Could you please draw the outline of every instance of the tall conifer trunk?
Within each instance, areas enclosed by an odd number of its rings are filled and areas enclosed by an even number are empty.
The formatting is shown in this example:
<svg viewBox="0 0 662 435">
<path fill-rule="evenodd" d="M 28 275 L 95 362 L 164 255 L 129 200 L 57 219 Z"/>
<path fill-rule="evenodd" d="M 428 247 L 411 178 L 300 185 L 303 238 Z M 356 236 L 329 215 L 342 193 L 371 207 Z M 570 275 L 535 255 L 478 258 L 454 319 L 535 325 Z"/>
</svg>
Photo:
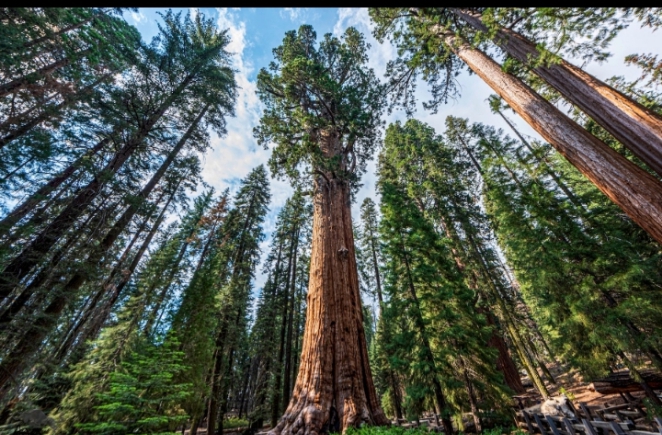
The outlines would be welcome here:
<svg viewBox="0 0 662 435">
<path fill-rule="evenodd" d="M 655 113 L 581 69 L 561 59 L 559 64 L 537 66 L 532 70 L 550 85 L 561 93 L 563 97 L 582 110 L 657 173 L 662 176 L 662 119 Z M 522 62 L 526 63 L 537 58 L 540 54 L 535 44 L 516 32 L 501 27 L 496 34 L 495 42 L 510 55 Z M 464 11 L 454 10 L 455 14 L 474 28 L 485 31 L 486 27 L 478 16 Z"/>
<path fill-rule="evenodd" d="M 659 218 L 662 214 L 662 184 L 652 176 L 619 154 L 568 117 L 516 77 L 504 72 L 498 64 L 483 52 L 474 48 L 451 33 L 443 33 L 444 40 L 464 62 L 511 106 L 518 114 L 615 203 L 636 223 L 662 244 L 662 222 Z"/>
<path fill-rule="evenodd" d="M 5 268 L 0 275 L 0 300 L 4 300 L 20 282 L 47 254 L 67 230 L 71 228 L 79 217 L 89 206 L 102 190 L 108 180 L 114 176 L 139 147 L 165 113 L 175 102 L 194 78 L 194 74 L 189 74 L 179 85 L 144 122 L 141 127 L 115 154 L 102 171 L 82 189 L 63 211 L 16 256 Z"/>
<path fill-rule="evenodd" d="M 359 291 L 358 278 L 350 210 L 350 185 L 345 181 L 335 177 L 332 171 L 317 171 L 313 201 L 314 209 L 311 259 L 307 311 L 300 366 L 292 397 L 283 417 L 271 433 L 276 434 L 315 434 L 341 430 L 364 423 L 384 425 L 389 422 L 380 408 L 370 371 Z M 337 156 L 340 151 L 340 142 L 336 132 L 330 132 L 321 139 L 320 147 L 326 158 Z"/>
<path fill-rule="evenodd" d="M 31 211 L 51 193 L 66 181 L 71 178 L 78 168 L 82 166 L 86 160 L 89 160 L 104 147 L 110 142 L 110 139 L 104 138 L 98 142 L 95 146 L 84 153 L 63 171 L 57 175 L 31 195 L 19 205 L 14 208 L 7 216 L 0 221 L 0 236 L 6 235 L 14 225 Z"/>
<path fill-rule="evenodd" d="M 294 248 L 292 254 L 292 270 L 291 274 L 292 278 L 291 286 L 291 294 L 288 296 L 290 300 L 285 302 L 289 304 L 287 320 L 287 335 L 285 341 L 284 379 L 283 382 L 283 402 L 287 403 L 289 401 L 291 388 L 291 374 L 293 323 L 296 294 L 296 272 L 298 247 L 299 231 L 297 227 L 294 233 Z"/>
<path fill-rule="evenodd" d="M 487 324 L 493 327 L 491 336 L 488 345 L 498 350 L 497 368 L 503 373 L 505 382 L 515 393 L 520 394 L 525 393 L 526 391 L 522 384 L 520 375 L 514 362 L 510 355 L 507 345 L 501 334 L 500 328 L 497 327 L 494 316 L 491 312 L 487 311 L 486 314 Z"/>
<path fill-rule="evenodd" d="M 24 334 L 13 349 L 7 355 L 0 365 L 0 401 L 8 391 L 7 386 L 14 376 L 18 375 L 31 356 L 37 351 L 42 341 L 55 326 L 59 315 L 66 307 L 71 297 L 71 287 L 76 286 L 79 281 L 69 281 L 66 285 L 45 309 L 43 313 Z M 90 337 L 98 331 L 107 317 L 110 309 L 119 296 L 119 293 L 127 283 L 161 224 L 165 216 L 165 212 L 175 193 L 172 194 L 152 228 L 123 277 L 122 282 L 116 287 L 109 300 L 110 306 L 100 314 L 102 320 L 97 318 L 97 324 L 90 328 L 87 333 L 82 334 L 83 338 L 78 340 L 80 345 L 85 339 Z"/>
</svg>

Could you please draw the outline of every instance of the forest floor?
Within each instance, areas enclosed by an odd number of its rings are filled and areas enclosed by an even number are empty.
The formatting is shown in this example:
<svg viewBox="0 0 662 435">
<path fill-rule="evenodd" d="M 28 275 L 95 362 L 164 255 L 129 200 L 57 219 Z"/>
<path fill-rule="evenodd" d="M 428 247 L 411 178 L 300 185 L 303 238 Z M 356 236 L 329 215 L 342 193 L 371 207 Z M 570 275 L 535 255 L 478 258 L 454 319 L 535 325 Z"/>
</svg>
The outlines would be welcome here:
<svg viewBox="0 0 662 435">
<path fill-rule="evenodd" d="M 570 369 L 566 366 L 557 363 L 548 366 L 549 371 L 556 380 L 556 384 L 547 381 L 546 385 L 551 396 L 556 396 L 564 393 L 576 406 L 580 401 L 591 407 L 604 407 L 617 405 L 625 402 L 618 394 L 604 395 L 595 391 L 591 387 L 591 381 L 584 380 L 577 370 Z M 524 395 L 530 398 L 527 406 L 532 405 L 541 401 L 541 397 L 536 391 L 527 376 L 522 376 L 522 381 L 528 392 Z M 224 434 L 239 434 L 247 428 L 233 428 L 224 430 Z M 643 391 L 631 393 L 633 396 L 638 398 L 644 396 Z M 199 435 L 206 435 L 206 428 L 200 427 L 197 433 Z M 471 425 L 471 414 L 467 414 L 466 419 L 467 426 Z M 411 422 L 399 425 L 404 428 L 412 427 Z M 266 424 L 260 432 L 266 432 L 270 427 Z M 188 435 L 189 431 L 187 429 L 184 435 Z M 513 406 L 517 405 L 514 400 Z"/>
<path fill-rule="evenodd" d="M 546 382 L 547 387 L 551 396 L 556 396 L 565 393 L 571 401 L 575 404 L 582 402 L 591 407 L 599 407 L 610 406 L 625 403 L 619 394 L 611 394 L 605 395 L 597 392 L 591 388 L 592 381 L 588 380 L 584 380 L 577 370 L 571 369 L 561 364 L 556 363 L 548 366 L 549 370 L 557 382 L 554 385 L 550 382 Z M 521 380 L 527 388 L 527 393 L 534 397 L 540 397 L 534 389 L 528 377 L 524 376 Z M 644 391 L 631 393 L 635 398 L 644 397 Z"/>
</svg>

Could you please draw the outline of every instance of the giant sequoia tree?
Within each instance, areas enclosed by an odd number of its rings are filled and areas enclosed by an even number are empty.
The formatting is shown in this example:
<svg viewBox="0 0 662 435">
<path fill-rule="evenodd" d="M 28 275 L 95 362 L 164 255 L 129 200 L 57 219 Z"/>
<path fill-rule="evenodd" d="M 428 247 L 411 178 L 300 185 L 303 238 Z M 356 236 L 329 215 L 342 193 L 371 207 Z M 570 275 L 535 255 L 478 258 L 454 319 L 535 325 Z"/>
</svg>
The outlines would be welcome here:
<svg viewBox="0 0 662 435">
<path fill-rule="evenodd" d="M 270 141 L 276 144 L 270 163 L 272 170 L 278 175 L 301 181 L 307 180 L 312 184 L 314 215 L 307 313 L 299 373 L 289 405 L 273 433 L 316 433 L 339 430 L 365 423 L 386 424 L 387 420 L 379 405 L 371 375 L 364 331 L 350 210 L 350 195 L 376 142 L 382 105 L 382 90 L 372 70 L 367 68 L 367 46 L 361 34 L 351 27 L 338 39 L 327 33 L 319 44 L 311 26 L 303 26 L 297 31 L 287 32 L 282 45 L 274 50 L 275 60 L 258 74 L 258 93 L 265 105 L 265 112 L 255 133 L 260 143 L 266 146 Z"/>
<path fill-rule="evenodd" d="M 434 99 L 427 107 L 435 108 L 456 91 L 452 79 L 463 63 L 480 77 L 512 107 L 516 112 L 615 203 L 634 221 L 658 241 L 662 243 L 662 226 L 657 218 L 662 212 L 662 184 L 654 177 L 618 153 L 571 119 L 516 76 L 503 70 L 501 65 L 482 50 L 468 42 L 471 35 L 464 26 L 458 24 L 455 14 L 449 10 L 432 8 L 406 10 L 390 9 L 371 9 L 371 15 L 377 24 L 375 32 L 378 38 L 390 37 L 399 48 L 400 57 L 391 66 L 392 82 L 397 96 L 405 97 L 407 105 L 413 102 L 410 90 L 418 71 L 422 72 L 424 78 L 431 83 Z"/>
</svg>

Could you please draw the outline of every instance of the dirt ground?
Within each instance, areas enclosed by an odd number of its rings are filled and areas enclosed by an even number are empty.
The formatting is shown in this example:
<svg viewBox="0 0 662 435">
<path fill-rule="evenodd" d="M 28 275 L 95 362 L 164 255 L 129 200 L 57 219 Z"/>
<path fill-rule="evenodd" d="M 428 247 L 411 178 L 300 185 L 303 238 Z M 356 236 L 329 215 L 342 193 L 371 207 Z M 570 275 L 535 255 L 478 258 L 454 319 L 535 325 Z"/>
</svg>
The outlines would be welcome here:
<svg viewBox="0 0 662 435">
<path fill-rule="evenodd" d="M 618 394 L 614 394 L 604 395 L 591 389 L 591 381 L 584 380 L 577 370 L 570 369 L 560 364 L 556 363 L 549 366 L 549 370 L 556 380 L 556 384 L 546 382 L 550 395 L 555 396 L 561 394 L 561 389 L 564 389 L 571 401 L 576 405 L 580 402 L 584 402 L 587 406 L 594 407 L 606 407 L 625 403 L 624 399 Z M 540 397 L 532 386 L 528 377 L 523 376 L 522 381 L 527 388 L 527 393 L 536 398 Z M 643 391 L 631 393 L 636 399 L 644 396 Z"/>
</svg>

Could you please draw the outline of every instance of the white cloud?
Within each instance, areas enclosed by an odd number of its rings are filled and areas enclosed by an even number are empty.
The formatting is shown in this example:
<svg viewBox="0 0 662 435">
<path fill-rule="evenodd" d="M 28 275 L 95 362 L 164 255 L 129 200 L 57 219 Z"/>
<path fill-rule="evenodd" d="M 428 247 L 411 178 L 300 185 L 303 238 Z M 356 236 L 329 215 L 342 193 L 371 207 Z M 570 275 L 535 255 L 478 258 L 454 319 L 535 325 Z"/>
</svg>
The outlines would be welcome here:
<svg viewBox="0 0 662 435">
<path fill-rule="evenodd" d="M 289 18 L 293 22 L 302 21 L 307 18 L 307 14 L 308 8 L 293 8 L 285 7 L 280 10 L 279 13 L 282 19 Z"/>
<path fill-rule="evenodd" d="M 262 110 L 262 106 L 255 92 L 257 83 L 248 79 L 255 67 L 247 58 L 245 51 L 249 43 L 246 34 L 246 26 L 231 9 L 218 9 L 218 24 L 220 28 L 229 30 L 231 41 L 227 50 L 233 53 L 233 67 L 237 70 L 236 79 L 240 88 L 236 108 L 236 117 L 228 119 L 228 133 L 224 138 L 212 137 L 212 149 L 205 157 L 203 178 L 219 192 L 227 187 L 231 188 L 252 169 L 260 164 L 266 164 L 271 153 L 258 145 L 252 134 L 253 127 L 258 125 Z M 445 118 L 449 115 L 468 118 L 472 122 L 480 122 L 502 128 L 511 135 L 506 124 L 497 116 L 491 113 L 485 100 L 493 92 L 478 76 L 462 73 L 457 79 L 462 93 L 461 98 L 441 107 L 436 115 L 420 108 L 414 116 L 434 127 L 439 133 L 444 131 Z M 614 41 L 611 48 L 614 55 L 609 61 L 601 65 L 593 64 L 587 66 L 587 71 L 602 79 L 617 75 L 624 75 L 629 79 L 635 79 L 638 73 L 635 68 L 623 66 L 623 56 L 640 51 L 659 53 L 662 41 L 662 32 L 653 33 L 648 29 L 641 30 L 637 25 L 622 32 Z M 351 25 L 364 34 L 366 41 L 371 45 L 369 65 L 382 80 L 387 62 L 397 56 L 396 49 L 388 42 L 381 44 L 372 37 L 373 24 L 366 9 L 344 8 L 338 10 L 338 18 L 333 28 L 333 34 L 338 37 Z M 264 231 L 268 238 L 260 244 L 265 257 L 271 241 L 271 235 L 275 228 L 276 214 L 294 190 L 286 181 L 271 180 L 271 210 L 265 221 Z M 368 164 L 367 172 L 362 179 L 364 186 L 358 193 L 352 212 L 354 219 L 358 219 L 359 206 L 365 197 L 372 197 L 377 203 L 375 164 L 374 160 Z M 288 18 L 293 21 L 305 19 L 307 11 L 303 9 L 285 8 L 279 12 L 284 19 Z M 429 92 L 426 83 L 418 83 L 416 95 L 418 103 L 429 100 Z M 512 113 L 510 116 L 524 133 L 536 137 L 540 137 L 524 122 Z M 260 265 L 256 272 L 255 290 L 259 290 L 266 280 Z M 386 122 L 404 118 L 402 111 L 383 115 Z M 145 19 L 143 14 L 132 13 L 132 18 L 137 21 Z M 641 50 L 641 41 L 647 41 L 646 48 Z"/>
<path fill-rule="evenodd" d="M 202 176 L 204 180 L 215 188 L 219 192 L 229 187 L 231 191 L 235 190 L 237 181 L 245 177 L 252 169 L 261 164 L 266 165 L 271 153 L 258 145 L 253 135 L 253 127 L 258 125 L 263 110 L 262 105 L 256 93 L 256 82 L 248 79 L 254 68 L 246 57 L 245 50 L 248 45 L 245 24 L 231 10 L 219 8 L 217 24 L 220 29 L 227 29 L 231 41 L 226 49 L 233 54 L 233 67 L 236 71 L 235 78 L 239 87 L 234 116 L 227 119 L 227 135 L 221 138 L 216 135 L 212 137 L 212 148 L 205 156 Z M 288 183 L 272 179 L 271 186 L 272 199 L 269 213 L 263 229 L 268 238 L 260 244 L 265 257 L 275 224 L 276 213 L 293 191 Z M 267 279 L 261 273 L 261 265 L 256 272 L 255 290 L 259 290 Z"/>
<path fill-rule="evenodd" d="M 140 23 L 146 20 L 147 19 L 143 12 L 139 10 L 138 13 L 134 12 L 132 12 L 131 11 L 130 16 L 136 23 Z"/>
<path fill-rule="evenodd" d="M 199 8 L 191 7 L 193 8 L 189 8 L 192 21 L 193 19 L 194 21 L 197 17 L 199 13 Z"/>
</svg>

